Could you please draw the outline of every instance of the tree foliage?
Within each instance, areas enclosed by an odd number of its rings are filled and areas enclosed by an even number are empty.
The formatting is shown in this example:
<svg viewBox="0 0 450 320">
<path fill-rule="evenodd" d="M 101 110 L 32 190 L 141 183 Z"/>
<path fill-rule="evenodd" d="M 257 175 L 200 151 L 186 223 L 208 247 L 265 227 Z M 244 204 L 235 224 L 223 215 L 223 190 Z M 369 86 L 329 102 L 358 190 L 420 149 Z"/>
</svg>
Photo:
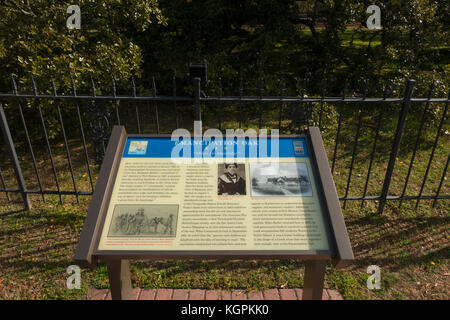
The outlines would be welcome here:
<svg viewBox="0 0 450 320">
<path fill-rule="evenodd" d="M 109 0 L 105 1 L 81 0 L 77 2 L 81 9 L 81 30 L 70 30 L 66 27 L 67 7 L 73 3 L 44 0 L 0 1 L 0 92 L 11 91 L 9 75 L 14 74 L 22 87 L 30 88 L 29 77 L 32 72 L 39 80 L 40 90 L 50 92 L 50 78 L 54 76 L 59 91 L 70 91 L 70 75 L 74 76 L 80 91 L 89 92 L 89 75 L 93 76 L 98 88 L 110 90 L 111 76 L 128 82 L 132 74 L 141 78 L 136 82 L 143 88 L 151 89 L 152 76 L 156 76 L 159 93 L 171 94 L 172 76 L 176 76 L 179 84 L 183 81 L 184 87 L 179 87 L 178 94 L 189 94 L 193 91 L 186 82 L 189 62 L 208 62 L 210 79 L 222 78 L 225 94 L 238 94 L 240 75 L 244 77 L 245 94 L 258 94 L 258 78 L 264 78 L 265 94 L 279 94 L 282 76 L 286 80 L 287 94 L 298 94 L 306 84 L 308 94 L 321 95 L 323 79 L 327 79 L 327 95 L 341 94 L 347 78 L 350 90 L 362 94 L 364 81 L 368 79 L 370 95 L 381 95 L 386 79 L 391 79 L 391 94 L 399 96 L 403 93 L 406 77 L 418 80 L 416 95 L 426 95 L 429 83 L 436 81 L 435 95 L 447 95 L 450 66 L 449 2 L 432 0 L 395 0 L 391 1 L 371 0 L 309 0 L 305 1 L 277 0 L 202 1 L 198 0 Z M 382 29 L 369 31 L 365 25 L 367 7 L 373 4 L 380 6 Z M 218 82 L 213 82 L 208 90 L 213 91 Z M 56 137 L 58 126 L 54 125 Z"/>
<path fill-rule="evenodd" d="M 168 24 L 155 26 L 135 39 L 144 52 L 144 68 L 167 79 L 172 72 L 182 77 L 186 74 L 188 62 L 208 61 L 211 78 L 223 77 L 235 89 L 238 85 L 240 72 L 253 81 L 259 77 L 265 77 L 269 88 L 278 90 L 279 82 L 267 80 L 286 75 L 291 82 L 300 82 L 304 78 L 309 79 L 308 90 L 320 94 L 323 76 L 330 80 L 330 90 L 341 92 L 344 78 L 348 78 L 355 88 L 360 88 L 362 79 L 369 79 L 371 86 L 382 90 L 384 81 L 389 78 L 397 85 L 403 87 L 406 78 L 413 77 L 428 83 L 432 79 L 436 79 L 441 95 L 446 89 L 445 79 L 449 76 L 449 52 L 448 7 L 442 1 L 424 0 L 409 1 L 403 0 L 385 2 L 379 1 L 304 1 L 280 0 L 204 1 L 160 0 L 162 12 L 168 19 Z M 382 14 L 382 30 L 369 31 L 364 25 L 367 18 L 366 8 L 372 4 L 380 5 Z"/>
<path fill-rule="evenodd" d="M 1 87 L 4 91 L 11 88 L 8 75 L 13 74 L 18 77 L 21 84 L 28 84 L 31 72 L 43 83 L 48 83 L 51 76 L 60 81 L 60 86 L 70 84 L 70 75 L 74 76 L 78 84 L 86 83 L 90 74 L 95 74 L 96 80 L 110 83 L 110 75 L 120 78 L 128 78 L 133 74 L 141 73 L 142 52 L 131 35 L 136 32 L 145 32 L 152 24 L 166 24 L 166 19 L 162 16 L 157 0 L 146 1 L 142 0 L 109 0 L 105 1 L 81 0 L 74 3 L 43 0 L 17 0 L 15 1 L 2 1 L 0 8 L 0 61 Z M 66 26 L 66 19 L 70 16 L 65 12 L 70 4 L 78 4 L 81 9 L 81 29 L 70 30 Z"/>
<path fill-rule="evenodd" d="M 208 62 L 211 78 L 221 77 L 232 87 L 236 87 L 240 73 L 253 80 L 264 76 L 268 88 L 280 86 L 278 82 L 269 80 L 284 75 L 292 82 L 300 82 L 304 77 L 309 79 L 309 89 L 319 93 L 324 75 L 334 83 L 338 92 L 345 77 L 358 88 L 360 79 L 369 79 L 374 87 L 383 88 L 381 84 L 387 77 L 403 83 L 406 77 L 414 77 L 424 81 L 437 80 L 441 92 L 445 91 L 444 79 L 448 78 L 449 64 L 449 4 L 445 1 L 426 0 L 358 1 L 309 0 L 305 1 L 281 0 L 200 1 L 192 0 L 138 0 L 78 1 L 82 15 L 82 30 L 68 30 L 65 25 L 68 3 L 43 0 L 2 1 L 0 27 L 0 71 L 2 75 L 16 74 L 24 84 L 31 73 L 46 80 L 52 75 L 66 84 L 70 74 L 80 77 L 80 82 L 86 82 L 84 76 L 93 74 L 106 84 L 110 82 L 104 75 L 127 79 L 134 75 L 142 76 L 142 83 L 149 86 L 152 74 L 157 75 L 161 83 L 171 84 L 172 74 L 185 79 L 189 62 Z M 382 30 L 370 31 L 364 26 L 367 18 L 366 8 L 372 4 L 380 5 L 382 15 Z M 9 88 L 9 80 L 3 75 L 1 81 L 2 88 Z"/>
</svg>

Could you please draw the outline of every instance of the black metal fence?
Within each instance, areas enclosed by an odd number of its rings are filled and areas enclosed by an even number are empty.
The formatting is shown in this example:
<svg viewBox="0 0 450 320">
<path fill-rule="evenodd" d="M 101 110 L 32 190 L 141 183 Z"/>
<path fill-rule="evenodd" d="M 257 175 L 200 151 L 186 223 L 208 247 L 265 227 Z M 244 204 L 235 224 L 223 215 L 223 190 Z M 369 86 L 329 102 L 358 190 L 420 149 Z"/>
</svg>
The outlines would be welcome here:
<svg viewBox="0 0 450 320">
<path fill-rule="evenodd" d="M 204 93 L 201 78 L 192 78 L 192 95 L 177 96 L 177 82 L 173 79 L 171 95 L 159 95 L 153 77 L 151 94 L 138 94 L 134 80 L 131 80 L 131 94 L 119 94 L 113 78 L 111 84 L 111 93 L 98 94 L 91 78 L 90 94 L 79 94 L 72 79 L 71 91 L 59 94 L 53 80 L 51 82 L 51 93 L 39 93 L 35 81 L 31 77 L 32 93 L 20 93 L 13 77 L 11 93 L 0 93 L 0 121 L 4 142 L 0 172 L 1 191 L 9 202 L 11 193 L 20 194 L 27 209 L 31 207 L 29 196 L 36 195 L 46 202 L 46 195 L 57 195 L 63 204 L 63 196 L 79 197 L 93 195 L 96 172 L 113 124 L 125 125 L 129 133 L 170 133 L 173 129 L 181 127 L 192 128 L 193 120 L 202 119 L 204 127 L 217 127 L 221 130 L 231 127 L 277 128 L 281 133 L 299 133 L 309 125 L 318 125 L 322 130 L 325 144 L 328 149 L 331 169 L 335 178 L 339 195 L 345 208 L 347 201 L 359 200 L 362 207 L 366 201 L 378 201 L 378 212 L 382 213 L 387 200 L 416 200 L 416 208 L 421 200 L 433 200 L 433 207 L 439 199 L 450 199 L 446 176 L 450 157 L 447 114 L 449 98 L 433 98 L 433 84 L 426 98 L 413 98 L 414 80 L 408 80 L 403 97 L 390 97 L 388 84 L 381 98 L 369 97 L 367 81 L 362 96 L 350 96 L 345 82 L 341 96 L 326 96 L 326 80 L 320 96 L 307 97 L 304 87 L 294 95 L 288 95 L 282 80 L 278 96 L 264 95 L 264 85 L 261 80 L 255 89 L 256 95 L 245 95 L 242 78 L 236 95 L 225 95 L 220 79 L 214 83 L 214 95 Z M 416 121 L 406 119 L 413 116 Z M 398 164 L 404 165 L 396 171 Z"/>
</svg>

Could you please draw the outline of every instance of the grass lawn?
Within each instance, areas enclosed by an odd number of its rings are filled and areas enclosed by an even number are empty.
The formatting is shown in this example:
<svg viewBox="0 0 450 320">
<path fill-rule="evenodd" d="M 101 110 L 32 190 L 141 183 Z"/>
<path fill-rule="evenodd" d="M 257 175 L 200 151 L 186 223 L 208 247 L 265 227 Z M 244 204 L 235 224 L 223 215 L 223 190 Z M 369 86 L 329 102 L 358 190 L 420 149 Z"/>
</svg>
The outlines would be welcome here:
<svg viewBox="0 0 450 320">
<path fill-rule="evenodd" d="M 345 218 L 356 259 L 354 264 L 341 271 L 328 266 L 326 276 L 326 287 L 338 289 L 346 299 L 448 299 L 450 294 L 449 281 L 449 234 L 450 220 L 447 209 L 443 203 L 433 210 L 420 210 L 409 215 L 398 214 L 390 206 L 381 217 L 374 214 L 369 205 L 363 210 L 348 208 L 345 212 Z M 2 207 L 0 230 L 1 237 L 0 252 L 1 275 L 0 280 L 0 299 L 85 299 L 91 288 L 108 288 L 108 280 L 106 266 L 102 264 L 92 270 L 82 269 L 82 290 L 67 290 L 65 283 L 67 276 L 65 269 L 73 263 L 72 259 L 82 225 L 87 204 L 87 199 L 80 204 L 71 203 L 61 206 L 56 198 L 44 207 L 22 212 L 20 205 L 6 205 Z M 135 287 L 152 288 L 201 288 L 222 289 L 236 288 L 245 289 L 303 287 L 303 264 L 294 260 L 253 261 L 241 261 L 171 260 L 150 262 L 140 261 L 132 263 L 132 282 Z M 382 278 L 381 290 L 369 291 L 366 287 L 367 267 L 373 264 L 380 266 Z"/>
<path fill-rule="evenodd" d="M 352 265 L 341 271 L 328 266 L 326 274 L 326 287 L 339 290 L 346 299 L 448 299 L 450 295 L 449 277 L 450 229 L 449 200 L 440 200 L 433 209 L 431 201 L 423 200 L 415 211 L 415 201 L 404 201 L 401 206 L 398 201 L 388 201 L 382 216 L 376 213 L 377 203 L 373 201 L 347 201 L 343 211 L 356 259 Z M 80 234 L 90 197 L 82 195 L 78 204 L 73 196 L 63 196 L 62 206 L 57 195 L 48 195 L 44 204 L 39 195 L 32 195 L 33 207 L 32 211 L 23 211 L 18 194 L 10 194 L 10 203 L 3 192 L 0 196 L 0 299 L 86 299 L 92 288 L 108 288 L 106 265 L 102 264 L 93 269 L 82 269 L 82 290 L 67 290 L 66 285 L 66 268 L 73 263 L 72 259 Z M 293 260 L 233 261 L 180 260 L 147 262 L 137 261 L 132 264 L 132 286 L 147 288 L 200 288 L 221 289 L 240 288 L 245 290 L 269 288 L 303 287 L 303 264 Z M 362 195 L 373 145 L 378 109 L 365 111 L 348 195 Z M 335 166 L 334 175 L 339 196 L 345 193 L 355 139 L 357 117 L 354 109 L 345 112 Z M 375 153 L 367 194 L 376 196 L 381 190 L 398 112 L 393 109 L 387 112 Z M 420 115 L 421 105 L 408 118 L 408 123 L 399 153 L 389 194 L 401 195 L 407 173 L 417 132 L 416 113 Z M 417 194 L 422 182 L 436 133 L 436 123 L 431 121 L 423 133 L 406 192 L 407 196 Z M 450 128 L 447 120 L 441 133 L 423 195 L 435 194 L 449 150 L 450 136 L 444 132 Z M 83 156 L 83 149 L 75 138 L 76 132 L 70 137 L 70 147 L 78 190 L 89 191 L 90 187 Z M 324 121 L 323 135 L 330 162 L 333 154 L 337 123 L 336 106 L 326 106 L 327 115 Z M 63 191 L 73 189 L 63 144 L 53 143 L 55 161 Z M 44 186 L 55 189 L 52 173 L 45 150 L 35 149 Z M 369 291 L 366 286 L 368 265 L 378 265 L 381 269 L 381 290 Z M 26 177 L 33 176 L 34 169 L 26 152 L 21 150 L 19 154 Z M 278 126 L 276 111 L 278 106 L 265 113 L 264 126 L 269 128 Z M 8 188 L 15 185 L 12 171 L 3 164 L 2 169 Z M 231 111 L 225 113 L 224 126 L 232 128 L 237 126 L 231 119 L 236 115 Z M 245 116 L 244 128 L 257 125 L 258 121 L 251 113 Z M 205 112 L 205 125 L 211 127 L 217 126 L 212 115 Z M 440 194 L 449 194 L 448 180 L 445 180 Z M 38 188 L 36 179 L 27 181 L 29 188 Z M 189 128 L 190 119 L 186 118 L 184 128 Z M 98 169 L 91 164 L 95 179 Z M 162 116 L 161 123 L 170 122 Z"/>
</svg>

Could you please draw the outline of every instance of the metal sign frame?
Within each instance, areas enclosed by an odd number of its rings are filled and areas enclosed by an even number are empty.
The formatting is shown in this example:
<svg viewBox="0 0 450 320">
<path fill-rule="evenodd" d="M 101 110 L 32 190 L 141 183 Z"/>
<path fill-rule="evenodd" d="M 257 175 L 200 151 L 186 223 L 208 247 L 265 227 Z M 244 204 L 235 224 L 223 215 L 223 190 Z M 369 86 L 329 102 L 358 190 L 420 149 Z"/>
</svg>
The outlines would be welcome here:
<svg viewBox="0 0 450 320">
<path fill-rule="evenodd" d="M 354 257 L 328 161 L 319 128 L 310 126 L 306 135 L 280 135 L 280 138 L 306 138 L 312 170 L 312 175 L 316 182 L 321 210 L 324 215 L 327 236 L 333 246 L 328 250 L 219 250 L 149 251 L 135 251 L 113 250 L 101 251 L 97 249 L 115 182 L 127 139 L 139 137 L 170 137 L 170 135 L 127 134 L 123 126 L 115 126 L 112 132 L 98 178 L 94 193 L 87 214 L 74 259 L 79 263 L 90 266 L 95 265 L 99 259 L 106 261 L 110 280 L 112 299 L 132 299 L 129 261 L 137 259 L 239 259 L 293 259 L 305 261 L 306 267 L 303 294 L 303 299 L 321 299 L 326 265 L 330 259 L 335 267 L 342 268 L 352 261 Z"/>
</svg>

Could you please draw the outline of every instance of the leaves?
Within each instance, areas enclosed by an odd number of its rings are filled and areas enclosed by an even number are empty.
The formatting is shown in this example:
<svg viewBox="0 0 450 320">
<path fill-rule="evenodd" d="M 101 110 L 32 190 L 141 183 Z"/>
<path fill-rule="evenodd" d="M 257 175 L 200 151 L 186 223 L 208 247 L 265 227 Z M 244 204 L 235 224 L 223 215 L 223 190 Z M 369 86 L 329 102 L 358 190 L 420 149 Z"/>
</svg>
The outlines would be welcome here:
<svg viewBox="0 0 450 320">
<path fill-rule="evenodd" d="M 36 79 L 48 83 L 51 75 L 68 83 L 70 73 L 83 75 L 94 71 L 104 77 L 96 80 L 109 84 L 111 72 L 118 77 L 129 78 L 131 74 L 140 72 L 140 65 L 142 61 L 141 52 L 125 31 L 132 32 L 136 31 L 143 32 L 152 24 L 165 23 L 165 19 L 161 14 L 157 1 L 149 1 L 135 0 L 123 2 L 115 0 L 103 1 L 99 3 L 86 0 L 79 3 L 81 10 L 81 30 L 68 30 L 65 25 L 67 4 L 60 4 L 47 0 L 37 0 L 32 2 L 24 1 L 8 2 L 2 6 L 2 18 L 0 22 L 0 72 L 7 75 L 13 73 L 21 77 L 28 78 L 31 72 L 35 74 Z M 5 92 L 10 91 L 9 77 L 3 77 L 0 81 L 0 91 Z M 77 79 L 80 87 L 88 81 L 88 75 Z"/>
</svg>

